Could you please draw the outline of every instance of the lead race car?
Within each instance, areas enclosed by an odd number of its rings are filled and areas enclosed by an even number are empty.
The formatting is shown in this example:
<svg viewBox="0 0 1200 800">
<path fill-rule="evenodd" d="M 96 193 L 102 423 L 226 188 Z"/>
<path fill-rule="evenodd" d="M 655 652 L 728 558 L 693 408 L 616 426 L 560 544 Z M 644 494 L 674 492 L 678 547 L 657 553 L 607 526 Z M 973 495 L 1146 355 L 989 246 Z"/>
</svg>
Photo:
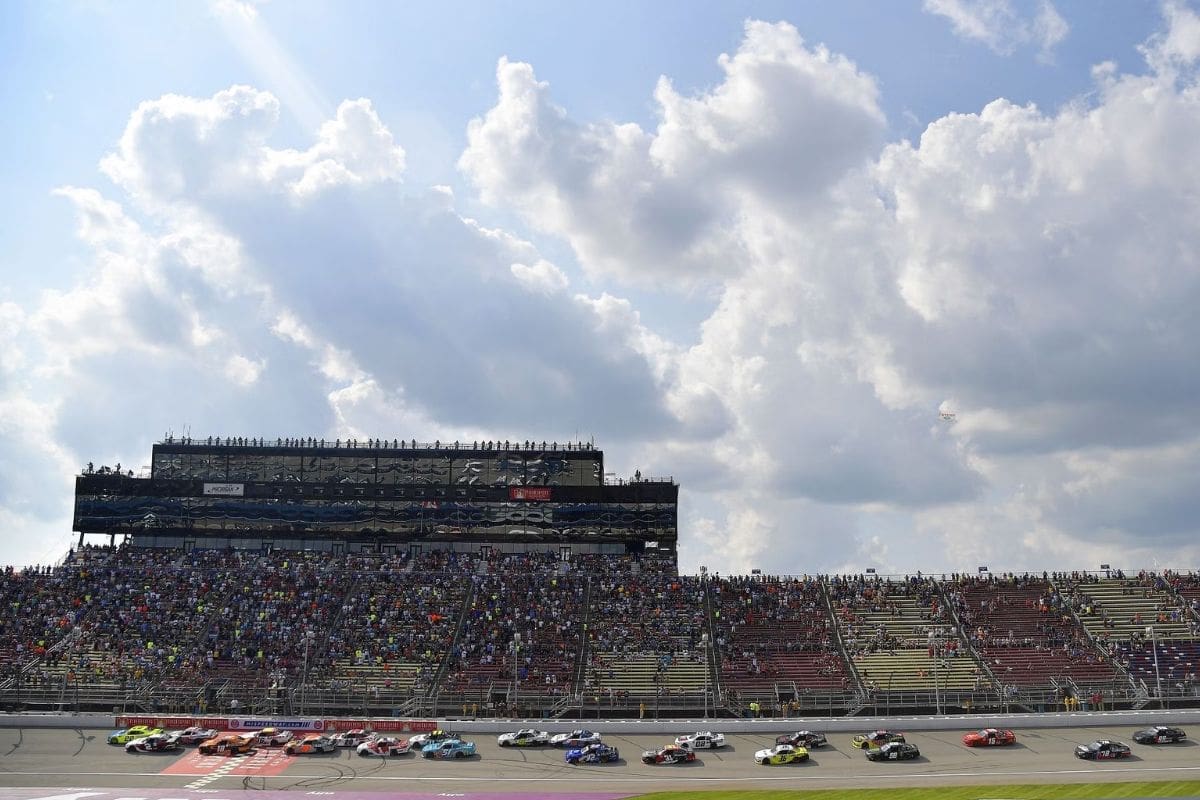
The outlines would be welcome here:
<svg viewBox="0 0 1200 800">
<path fill-rule="evenodd" d="M 525 747 L 546 745 L 550 743 L 550 736 L 549 732 L 533 729 L 522 729 L 517 731 L 500 734 L 497 739 L 497 744 L 502 747 Z"/>
<path fill-rule="evenodd" d="M 691 734 L 687 734 L 676 737 L 674 744 L 694 750 L 701 749 L 711 749 L 723 747 L 726 743 L 724 734 L 720 733 L 714 733 L 710 731 L 699 731 Z"/>
<path fill-rule="evenodd" d="M 648 750 L 643 752 L 641 758 L 642 762 L 648 764 L 672 764 L 693 762 L 697 759 L 694 750 L 673 743 L 657 750 Z"/>
<path fill-rule="evenodd" d="M 168 752 L 180 749 L 179 737 L 175 734 L 161 732 L 131 740 L 125 744 L 125 750 L 130 753 L 145 752 Z"/>
<path fill-rule="evenodd" d="M 914 744 L 903 742 L 889 742 L 877 748 L 869 749 L 865 752 L 866 759 L 874 761 L 917 759 L 920 755 L 919 748 Z"/>
<path fill-rule="evenodd" d="M 773 747 L 756 751 L 754 758 L 756 763 L 762 765 L 772 765 L 802 762 L 809 760 L 809 754 L 806 748 L 789 744 L 778 744 Z"/>
<path fill-rule="evenodd" d="M 1186 732 L 1178 728 L 1160 725 L 1136 731 L 1132 737 L 1136 744 L 1153 744 L 1176 743 L 1187 740 Z"/>
<path fill-rule="evenodd" d="M 985 728 L 980 730 L 966 733 L 962 739 L 964 745 L 969 747 L 986 746 L 1003 746 L 1015 744 L 1016 740 L 1015 732 L 1008 729 Z"/>
<path fill-rule="evenodd" d="M 571 765 L 609 762 L 617 762 L 620 758 L 618 748 L 599 742 L 595 742 L 581 747 L 568 749 L 564 756 L 564 761 Z"/>
<path fill-rule="evenodd" d="M 412 745 L 411 740 L 387 736 L 379 736 L 363 742 L 356 747 L 357 755 L 365 757 L 391 757 L 406 754 L 412 752 Z M 455 740 L 445 740 L 441 743 L 435 743 L 428 746 L 436 746 Z"/>
</svg>

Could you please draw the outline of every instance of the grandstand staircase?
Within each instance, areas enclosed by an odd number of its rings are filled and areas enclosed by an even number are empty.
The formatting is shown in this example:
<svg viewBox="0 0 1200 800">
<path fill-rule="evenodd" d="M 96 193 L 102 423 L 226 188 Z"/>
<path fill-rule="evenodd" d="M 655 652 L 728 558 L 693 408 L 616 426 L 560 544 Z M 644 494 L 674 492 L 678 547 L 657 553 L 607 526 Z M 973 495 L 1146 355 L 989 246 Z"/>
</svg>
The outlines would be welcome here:
<svg viewBox="0 0 1200 800">
<path fill-rule="evenodd" d="M 716 646 L 717 626 L 715 622 L 711 590 L 711 582 L 706 580 L 704 584 L 704 604 L 706 632 L 709 644 L 705 653 L 705 666 L 708 671 L 709 681 L 712 693 L 712 704 L 714 716 L 718 714 L 716 709 L 725 707 L 725 701 L 722 689 L 721 676 L 719 665 L 719 657 Z M 791 682 L 793 697 L 797 697 L 794 683 Z M 776 692 L 778 701 L 779 692 L 777 687 Z"/>
<path fill-rule="evenodd" d="M 1033 713 L 1036 709 L 1028 702 L 1029 698 L 1021 696 L 1019 692 L 1014 696 L 1006 698 L 1004 687 L 985 657 L 977 649 L 972 642 L 970 634 L 960 616 L 956 604 L 952 602 L 944 584 L 939 581 L 937 585 L 940 600 L 948 611 L 955 631 L 960 641 L 966 644 L 968 653 L 981 673 L 987 680 L 989 689 L 995 692 L 998 706 L 1007 709 L 1014 705 L 1024 712 Z"/>
<path fill-rule="evenodd" d="M 846 716 L 855 716 L 862 712 L 872 700 L 870 693 L 861 679 L 855 663 L 846 647 L 828 589 L 826 580 L 820 580 L 820 586 L 822 595 L 838 654 L 846 665 L 853 684 L 854 695 L 849 704 L 846 711 Z"/>
<path fill-rule="evenodd" d="M 583 617 L 581 621 L 582 631 L 579 648 L 576 655 L 576 661 L 573 671 L 572 685 L 569 694 L 574 703 L 582 703 L 585 682 L 586 668 L 588 661 L 589 639 L 588 632 L 589 628 L 593 581 L 590 575 L 586 582 L 582 608 Z"/>
<path fill-rule="evenodd" d="M 440 688 L 443 684 L 448 674 L 465 627 L 468 614 L 473 605 L 477 590 L 477 584 L 475 580 L 467 580 L 468 588 L 459 612 L 454 634 L 444 653 L 430 685 L 421 696 L 424 700 L 424 706 L 436 710 Z"/>
</svg>

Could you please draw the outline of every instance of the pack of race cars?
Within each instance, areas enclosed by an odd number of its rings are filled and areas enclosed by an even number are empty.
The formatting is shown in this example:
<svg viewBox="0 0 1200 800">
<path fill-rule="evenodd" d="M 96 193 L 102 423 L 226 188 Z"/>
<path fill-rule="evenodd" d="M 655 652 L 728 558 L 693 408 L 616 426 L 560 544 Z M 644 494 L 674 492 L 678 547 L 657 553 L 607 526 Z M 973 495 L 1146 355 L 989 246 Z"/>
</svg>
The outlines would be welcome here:
<svg viewBox="0 0 1200 800">
<path fill-rule="evenodd" d="M 224 732 L 196 726 L 172 732 L 140 724 L 109 733 L 108 744 L 123 746 L 128 753 L 169 753 L 194 745 L 204 755 L 246 755 L 262 748 L 280 748 L 288 756 L 335 753 L 351 747 L 361 757 L 386 758 L 419 753 L 422 758 L 455 760 L 477 756 L 476 744 L 455 733 L 439 729 L 402 738 L 359 728 L 332 734 L 313 733 L 298 736 L 289 730 L 270 727 L 248 732 Z M 526 728 L 498 735 L 498 747 L 558 747 L 564 749 L 564 761 L 571 765 L 615 763 L 621 760 L 618 748 L 602 741 L 601 734 L 584 728 L 560 733 Z M 714 750 L 726 747 L 726 735 L 706 730 L 680 735 L 662 747 L 643 751 L 639 760 L 648 765 L 696 764 L 698 750 Z M 767 766 L 808 762 L 811 750 L 829 744 L 826 735 L 806 729 L 777 736 L 773 745 L 753 752 L 754 763 Z M 881 729 L 856 735 L 849 742 L 871 761 L 901 761 L 921 758 L 920 749 L 901 732 Z M 1095 761 L 1128 758 L 1133 748 L 1119 741 L 1101 739 L 1075 747 L 1074 756 Z M 984 728 L 964 733 L 961 744 L 971 748 L 1015 745 L 1017 736 L 1011 729 Z M 1131 737 L 1136 744 L 1151 746 L 1185 742 L 1188 734 L 1177 727 L 1157 725 L 1136 731 Z"/>
</svg>

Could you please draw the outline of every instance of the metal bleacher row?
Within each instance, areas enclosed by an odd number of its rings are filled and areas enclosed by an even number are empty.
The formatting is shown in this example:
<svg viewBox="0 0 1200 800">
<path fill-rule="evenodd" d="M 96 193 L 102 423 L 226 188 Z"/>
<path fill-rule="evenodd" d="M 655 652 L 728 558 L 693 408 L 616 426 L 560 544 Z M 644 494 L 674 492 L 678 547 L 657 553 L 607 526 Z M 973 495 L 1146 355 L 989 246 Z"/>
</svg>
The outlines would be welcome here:
<svg viewBox="0 0 1200 800">
<path fill-rule="evenodd" d="M 5 570 L 0 581 L 0 703 L 120 696 L 122 704 L 158 702 L 218 708 L 299 702 L 330 707 L 430 708 L 470 703 L 475 708 L 527 707 L 546 713 L 593 704 L 596 709 L 704 705 L 739 714 L 750 708 L 855 710 L 885 698 L 896 706 L 954 702 L 966 707 L 988 701 L 1033 705 L 1035 697 L 1104 697 L 1106 702 L 1146 703 L 1152 695 L 1198 699 L 1200 578 L 1175 574 L 906 577 L 679 576 L 670 561 L 628 556 L 475 555 L 447 553 L 382 555 L 84 548 L 53 569 Z"/>
</svg>

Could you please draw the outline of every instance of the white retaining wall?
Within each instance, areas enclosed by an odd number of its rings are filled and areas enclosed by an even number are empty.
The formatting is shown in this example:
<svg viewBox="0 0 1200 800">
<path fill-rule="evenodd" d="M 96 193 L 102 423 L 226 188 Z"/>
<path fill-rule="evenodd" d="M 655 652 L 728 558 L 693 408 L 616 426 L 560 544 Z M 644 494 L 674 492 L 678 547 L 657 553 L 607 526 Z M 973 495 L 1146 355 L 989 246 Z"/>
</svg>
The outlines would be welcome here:
<svg viewBox="0 0 1200 800">
<path fill-rule="evenodd" d="M 1142 727 L 1153 724 L 1194 724 L 1200 721 L 1200 709 L 1165 711 L 1133 711 L 1033 714 L 806 718 L 712 719 L 683 718 L 668 720 L 576 720 L 568 718 L 553 720 L 506 720 L 451 718 L 437 720 L 440 727 L 463 733 L 494 734 L 529 727 L 562 731 L 583 727 L 601 733 L 642 734 L 680 733 L 695 730 L 710 729 L 729 734 L 754 734 L 808 729 L 826 732 L 862 732 L 881 728 L 908 731 L 931 730 L 965 730 L 993 727 L 1020 729 L 1127 726 Z M 0 714 L 0 727 L 113 729 L 117 727 L 114 715 L 94 714 Z"/>
</svg>

